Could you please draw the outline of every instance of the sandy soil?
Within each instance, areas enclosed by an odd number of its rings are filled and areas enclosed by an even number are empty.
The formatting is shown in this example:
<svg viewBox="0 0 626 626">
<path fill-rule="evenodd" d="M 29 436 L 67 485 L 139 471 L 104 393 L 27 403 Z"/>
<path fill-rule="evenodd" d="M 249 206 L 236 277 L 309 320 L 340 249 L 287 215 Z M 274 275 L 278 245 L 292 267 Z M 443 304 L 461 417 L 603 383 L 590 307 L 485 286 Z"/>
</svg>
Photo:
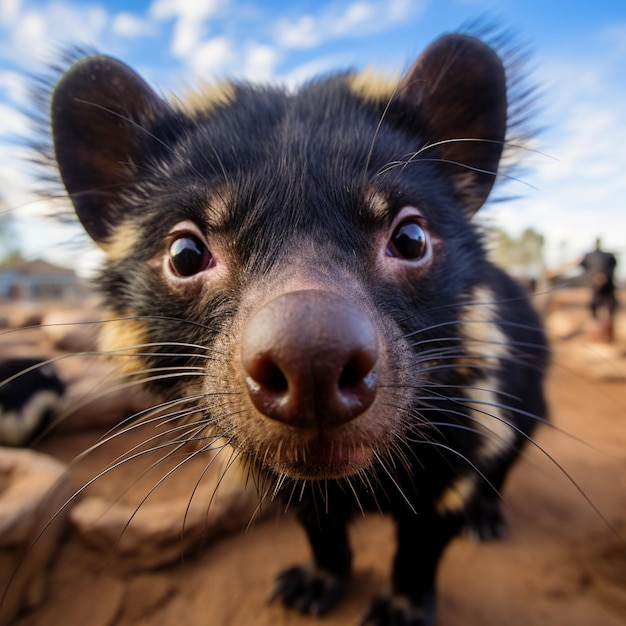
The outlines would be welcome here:
<svg viewBox="0 0 626 626">
<path fill-rule="evenodd" d="M 504 494 L 511 532 L 506 541 L 481 544 L 462 538 L 454 542 L 445 555 L 439 578 L 438 626 L 616 626 L 626 624 L 626 383 L 591 381 L 571 366 L 565 342 L 557 345 L 548 386 L 554 428 L 545 428 L 514 470 Z M 277 570 L 309 556 L 302 532 L 290 517 L 273 517 L 240 534 L 226 538 L 167 568 L 147 573 L 125 573 L 104 555 L 91 552 L 73 532 L 67 535 L 53 566 L 48 598 L 40 609 L 19 619 L 16 626 L 84 625 L 155 626 L 299 626 L 312 625 L 318 621 L 297 615 L 265 600 Z M 344 603 L 320 622 L 328 626 L 353 625 L 371 597 L 386 586 L 394 545 L 392 521 L 375 515 L 356 520 L 351 531 L 355 557 L 355 576 Z M 41 449 L 70 461 L 96 434 L 68 435 L 47 441 Z M 88 479 L 104 461 L 98 453 L 75 468 L 77 482 Z M 194 469 L 191 465 L 163 487 L 163 497 L 184 487 Z M 124 475 L 101 481 L 100 490 L 113 492 L 132 480 Z M 129 444 L 119 439 L 107 454 L 118 454 Z M 133 487 L 145 491 L 145 483 Z"/>
</svg>

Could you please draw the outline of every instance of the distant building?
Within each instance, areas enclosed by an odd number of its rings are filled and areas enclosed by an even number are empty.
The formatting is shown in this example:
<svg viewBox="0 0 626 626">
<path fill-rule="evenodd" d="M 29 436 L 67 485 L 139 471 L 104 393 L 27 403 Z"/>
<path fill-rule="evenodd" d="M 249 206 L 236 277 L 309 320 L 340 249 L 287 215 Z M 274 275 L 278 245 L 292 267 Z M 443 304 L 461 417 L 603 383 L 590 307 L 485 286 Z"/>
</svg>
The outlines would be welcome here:
<svg viewBox="0 0 626 626">
<path fill-rule="evenodd" d="M 53 265 L 43 260 L 26 261 L 21 259 L 17 259 L 0 265 L 0 299 L 6 299 L 23 301 L 62 300 L 75 299 L 81 292 L 81 284 L 73 270 Z"/>
</svg>

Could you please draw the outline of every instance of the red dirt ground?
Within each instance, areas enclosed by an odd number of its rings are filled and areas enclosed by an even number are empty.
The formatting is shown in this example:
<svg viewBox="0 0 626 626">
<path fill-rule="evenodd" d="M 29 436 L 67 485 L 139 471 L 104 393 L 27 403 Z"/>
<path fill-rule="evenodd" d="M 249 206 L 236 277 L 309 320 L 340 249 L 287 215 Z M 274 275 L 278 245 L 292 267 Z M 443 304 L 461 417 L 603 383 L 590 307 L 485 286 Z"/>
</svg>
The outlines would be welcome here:
<svg viewBox="0 0 626 626">
<path fill-rule="evenodd" d="M 535 448 L 529 448 L 511 475 L 504 494 L 511 533 L 505 541 L 481 544 L 462 538 L 454 542 L 446 554 L 440 570 L 437 626 L 617 626 L 626 624 L 626 384 L 622 382 L 592 382 L 571 367 L 565 342 L 556 345 L 555 363 L 550 372 L 548 390 L 554 428 L 541 428 Z M 277 570 L 309 557 L 303 533 L 290 517 L 267 520 L 240 534 L 230 536 L 175 565 L 150 573 L 124 574 L 104 556 L 94 556 L 75 534 L 68 534 L 53 565 L 48 598 L 40 609 L 17 620 L 17 626 L 83 625 L 154 626 L 311 626 L 319 622 L 267 603 L 266 596 Z M 351 534 L 355 555 L 355 576 L 345 601 L 319 624 L 334 626 L 354 624 L 372 596 L 385 587 L 394 549 L 393 522 L 374 515 L 355 521 Z M 48 441 L 42 449 L 69 461 L 85 444 L 85 435 L 68 435 Z M 77 468 L 77 480 L 84 480 L 95 470 L 86 463 Z M 184 471 L 167 489 L 177 489 L 185 479 Z"/>
</svg>

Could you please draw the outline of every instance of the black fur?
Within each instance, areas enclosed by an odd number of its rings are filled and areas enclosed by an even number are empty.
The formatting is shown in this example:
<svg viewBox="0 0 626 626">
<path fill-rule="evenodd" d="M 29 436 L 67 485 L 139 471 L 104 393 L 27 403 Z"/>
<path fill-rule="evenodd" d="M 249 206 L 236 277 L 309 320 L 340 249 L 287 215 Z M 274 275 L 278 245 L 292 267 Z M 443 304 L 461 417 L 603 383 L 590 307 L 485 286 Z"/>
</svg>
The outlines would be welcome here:
<svg viewBox="0 0 626 626">
<path fill-rule="evenodd" d="M 52 99 L 53 135 L 61 174 L 86 230 L 110 254 L 99 279 L 112 318 L 134 319 L 134 368 L 175 368 L 184 375 L 158 381 L 158 390 L 172 398 L 205 397 L 199 406 L 207 433 L 224 436 L 257 478 L 261 495 L 284 497 L 305 527 L 313 549 L 314 565 L 289 569 L 279 576 L 273 595 L 304 613 L 324 613 L 339 598 L 352 568 L 346 523 L 358 509 L 389 511 L 397 521 L 399 547 L 393 568 L 391 597 L 377 599 L 362 620 L 367 625 L 432 624 L 435 601 L 434 580 L 439 559 L 448 542 L 467 524 L 481 536 L 499 536 L 504 530 L 498 502 L 506 472 L 546 411 L 541 384 L 548 354 L 539 321 L 521 288 L 487 260 L 480 230 L 470 219 L 491 191 L 505 138 L 507 101 L 503 73 L 495 54 L 471 37 L 451 36 L 435 43 L 401 82 L 383 94 L 358 90 L 350 72 L 314 81 L 294 93 L 243 84 L 225 85 L 223 95 L 204 109 L 169 105 L 120 62 L 101 57 L 81 61 L 63 77 Z M 354 432 L 333 425 L 319 429 L 358 449 L 360 424 L 384 431 L 366 467 L 337 476 L 319 466 L 287 472 L 273 456 L 279 441 L 310 453 L 309 439 L 290 425 L 270 425 L 279 438 L 262 440 L 267 419 L 251 406 L 239 357 L 241 328 L 275 295 L 309 286 L 340 295 L 372 319 L 385 349 L 375 406 L 355 420 Z M 192 223 L 211 253 L 216 266 L 183 278 L 174 276 L 167 254 L 179 223 Z M 416 207 L 432 253 L 431 260 L 397 258 L 385 248 L 394 232 L 394 221 L 405 207 Z"/>
</svg>

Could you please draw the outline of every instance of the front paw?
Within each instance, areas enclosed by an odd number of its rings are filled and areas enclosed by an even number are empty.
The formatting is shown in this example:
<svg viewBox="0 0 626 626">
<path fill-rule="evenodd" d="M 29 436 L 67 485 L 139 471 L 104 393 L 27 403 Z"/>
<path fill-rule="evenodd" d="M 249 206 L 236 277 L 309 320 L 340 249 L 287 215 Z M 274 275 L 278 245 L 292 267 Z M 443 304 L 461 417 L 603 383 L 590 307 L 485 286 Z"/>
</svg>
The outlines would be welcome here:
<svg viewBox="0 0 626 626">
<path fill-rule="evenodd" d="M 270 600 L 278 599 L 286 606 L 305 614 L 320 616 L 330 610 L 344 594 L 349 577 L 335 575 L 312 564 L 305 564 L 286 569 L 279 573 L 270 596 Z"/>
<path fill-rule="evenodd" d="M 508 534 L 508 528 L 506 520 L 502 511 L 500 501 L 493 499 L 485 499 L 477 505 L 471 517 L 464 526 L 463 533 L 470 538 L 480 541 L 500 540 L 506 538 Z"/>
<path fill-rule="evenodd" d="M 397 595 L 388 597 L 379 597 L 374 600 L 360 622 L 360 626 L 432 626 L 434 622 L 434 611 L 433 602 L 429 601 L 421 606 L 415 606 L 408 597 L 404 596 Z"/>
</svg>

